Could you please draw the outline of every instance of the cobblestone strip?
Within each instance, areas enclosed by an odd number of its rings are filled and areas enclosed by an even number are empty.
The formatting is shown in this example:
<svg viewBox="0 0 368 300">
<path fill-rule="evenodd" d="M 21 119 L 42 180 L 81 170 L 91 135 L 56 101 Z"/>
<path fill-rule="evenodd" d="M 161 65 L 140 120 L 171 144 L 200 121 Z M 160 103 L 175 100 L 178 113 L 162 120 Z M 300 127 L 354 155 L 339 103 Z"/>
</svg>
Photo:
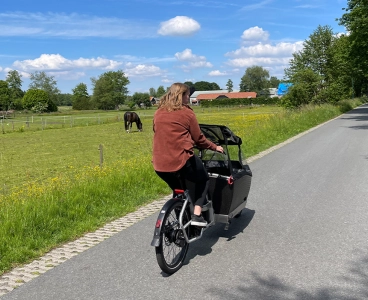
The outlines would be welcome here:
<svg viewBox="0 0 368 300">
<path fill-rule="evenodd" d="M 10 292 L 14 289 L 40 275 L 71 258 L 98 244 L 106 239 L 138 222 L 161 209 L 165 202 L 171 198 L 171 194 L 164 198 L 140 208 L 136 211 L 105 225 L 105 226 L 92 233 L 88 233 L 79 239 L 66 244 L 47 253 L 42 257 L 28 264 L 21 267 L 18 267 L 7 273 L 3 274 L 0 278 L 0 297 Z"/>
</svg>

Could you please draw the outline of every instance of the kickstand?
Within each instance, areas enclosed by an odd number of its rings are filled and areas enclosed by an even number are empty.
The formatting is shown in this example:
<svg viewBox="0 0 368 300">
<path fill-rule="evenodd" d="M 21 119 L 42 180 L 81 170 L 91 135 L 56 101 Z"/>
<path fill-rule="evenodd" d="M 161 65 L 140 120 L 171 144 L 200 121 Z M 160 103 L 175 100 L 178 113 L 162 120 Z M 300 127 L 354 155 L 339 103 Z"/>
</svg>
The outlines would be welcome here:
<svg viewBox="0 0 368 300">
<path fill-rule="evenodd" d="M 230 221 L 229 222 L 225 224 L 224 230 L 228 231 L 227 230 L 229 229 Z"/>
</svg>

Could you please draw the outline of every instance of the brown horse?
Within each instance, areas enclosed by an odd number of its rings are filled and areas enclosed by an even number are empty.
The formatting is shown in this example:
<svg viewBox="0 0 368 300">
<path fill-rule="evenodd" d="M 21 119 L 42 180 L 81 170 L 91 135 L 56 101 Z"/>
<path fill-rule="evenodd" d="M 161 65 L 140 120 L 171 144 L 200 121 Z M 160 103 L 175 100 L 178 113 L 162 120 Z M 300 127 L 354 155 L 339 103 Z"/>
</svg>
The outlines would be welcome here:
<svg viewBox="0 0 368 300">
<path fill-rule="evenodd" d="M 138 131 L 142 131 L 143 130 L 142 125 L 142 123 L 137 113 L 133 112 L 126 112 L 124 115 L 125 130 L 129 133 L 130 132 L 132 127 L 132 123 L 135 122 L 137 127 Z"/>
</svg>

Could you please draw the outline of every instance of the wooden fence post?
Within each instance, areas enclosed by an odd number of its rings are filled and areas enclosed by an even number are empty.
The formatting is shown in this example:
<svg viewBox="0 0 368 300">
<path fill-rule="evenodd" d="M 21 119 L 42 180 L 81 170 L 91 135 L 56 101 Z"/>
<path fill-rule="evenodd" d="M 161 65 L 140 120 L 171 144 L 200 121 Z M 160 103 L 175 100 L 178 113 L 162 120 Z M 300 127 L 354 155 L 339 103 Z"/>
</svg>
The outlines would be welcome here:
<svg viewBox="0 0 368 300">
<path fill-rule="evenodd" d="M 99 145 L 100 159 L 100 167 L 102 170 L 103 164 L 103 145 L 101 144 Z"/>
</svg>

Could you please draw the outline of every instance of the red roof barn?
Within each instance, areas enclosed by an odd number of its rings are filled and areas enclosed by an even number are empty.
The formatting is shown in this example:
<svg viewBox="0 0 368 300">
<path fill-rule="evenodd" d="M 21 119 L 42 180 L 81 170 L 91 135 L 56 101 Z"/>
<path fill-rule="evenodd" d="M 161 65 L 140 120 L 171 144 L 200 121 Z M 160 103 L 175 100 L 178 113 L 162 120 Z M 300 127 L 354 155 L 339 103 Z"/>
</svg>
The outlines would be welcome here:
<svg viewBox="0 0 368 300">
<path fill-rule="evenodd" d="M 203 94 L 199 94 L 196 98 L 197 101 L 208 100 L 212 100 L 225 98 L 232 99 L 237 99 L 252 98 L 256 98 L 257 94 L 256 92 L 231 92 L 229 93 L 223 93 Z"/>
</svg>

